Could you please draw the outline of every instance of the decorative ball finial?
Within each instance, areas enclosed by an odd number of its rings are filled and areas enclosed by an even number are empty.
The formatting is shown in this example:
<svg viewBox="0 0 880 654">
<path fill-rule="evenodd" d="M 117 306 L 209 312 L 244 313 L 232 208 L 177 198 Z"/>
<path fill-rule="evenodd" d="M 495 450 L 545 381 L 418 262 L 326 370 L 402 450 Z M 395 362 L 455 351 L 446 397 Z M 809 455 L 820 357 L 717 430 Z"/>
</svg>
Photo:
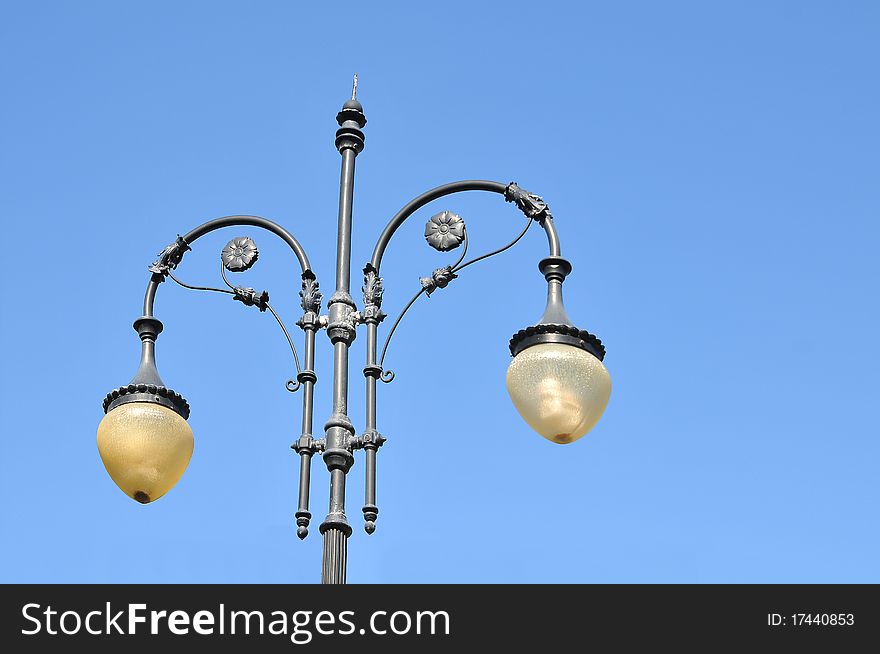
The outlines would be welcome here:
<svg viewBox="0 0 880 654">
<path fill-rule="evenodd" d="M 356 97 L 358 81 L 358 77 L 356 73 L 353 77 L 353 82 L 351 98 L 346 100 L 336 118 L 340 127 L 336 135 L 336 147 L 341 152 L 346 149 L 353 149 L 358 153 L 364 148 L 364 135 L 361 130 L 365 125 L 367 120 L 363 112 L 363 107 Z"/>
<path fill-rule="evenodd" d="M 345 121 L 352 121 L 358 128 L 363 128 L 366 123 L 366 118 L 363 113 L 363 107 L 356 97 L 358 82 L 358 75 L 354 73 L 351 98 L 345 101 L 341 110 L 337 116 L 337 121 L 341 127 Z"/>
</svg>

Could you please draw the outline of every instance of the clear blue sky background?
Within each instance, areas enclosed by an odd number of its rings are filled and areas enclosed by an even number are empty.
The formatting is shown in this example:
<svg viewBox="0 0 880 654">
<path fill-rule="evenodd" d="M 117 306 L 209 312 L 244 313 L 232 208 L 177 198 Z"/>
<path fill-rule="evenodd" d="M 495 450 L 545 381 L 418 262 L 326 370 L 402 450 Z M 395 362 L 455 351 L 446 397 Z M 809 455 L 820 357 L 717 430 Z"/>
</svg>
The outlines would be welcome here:
<svg viewBox="0 0 880 654">
<path fill-rule="evenodd" d="M 103 3 L 4 2 L 0 18 L 0 178 L 3 219 L 2 404 L 0 582 L 315 582 L 320 572 L 319 522 L 326 510 L 328 478 L 322 463 L 312 470 L 314 529 L 305 543 L 295 538 L 297 459 L 288 446 L 298 437 L 301 398 L 283 389 L 293 369 L 286 343 L 271 318 L 220 296 L 161 287 L 156 311 L 167 327 L 158 344 L 159 371 L 191 404 L 196 453 L 180 484 L 157 503 L 141 507 L 120 492 L 104 471 L 94 441 L 103 396 L 134 373 L 139 345 L 130 323 L 139 313 L 148 265 L 164 245 L 204 220 L 233 213 L 256 213 L 287 225 L 306 247 L 325 290 L 332 288 L 339 157 L 333 146 L 336 113 L 359 72 L 368 146 L 358 159 L 353 269 L 359 271 L 386 220 L 410 198 L 438 184 L 468 177 L 515 181 L 549 199 L 574 273 L 565 286 L 569 314 L 605 341 L 615 390 L 604 418 L 589 436 L 565 448 L 542 440 L 519 419 L 504 389 L 508 337 L 540 316 L 545 290 L 535 265 L 547 248 L 539 231 L 505 255 L 468 269 L 452 286 L 417 305 L 400 328 L 386 362 L 398 379 L 380 389 L 379 428 L 390 439 L 379 455 L 379 528 L 371 538 L 362 531 L 363 459 L 349 476 L 350 582 L 880 582 L 878 506 L 878 274 L 880 10 L 875 2 L 377 3 L 200 2 Z M 473 253 L 497 247 L 517 233 L 522 217 L 498 197 L 470 194 L 436 203 L 411 219 L 388 250 L 385 307 L 392 316 L 418 287 L 418 277 L 450 261 L 422 241 L 423 221 L 442 208 L 459 212 L 470 225 Z M 201 239 L 178 271 L 190 283 L 217 284 L 217 253 L 230 237 L 250 234 L 263 252 L 246 285 L 269 289 L 280 314 L 292 323 L 299 313 L 294 259 L 274 238 L 245 228 Z M 316 424 L 329 416 L 330 342 L 320 336 Z M 351 401 L 355 425 L 362 426 L 363 335 L 354 344 Z"/>
</svg>

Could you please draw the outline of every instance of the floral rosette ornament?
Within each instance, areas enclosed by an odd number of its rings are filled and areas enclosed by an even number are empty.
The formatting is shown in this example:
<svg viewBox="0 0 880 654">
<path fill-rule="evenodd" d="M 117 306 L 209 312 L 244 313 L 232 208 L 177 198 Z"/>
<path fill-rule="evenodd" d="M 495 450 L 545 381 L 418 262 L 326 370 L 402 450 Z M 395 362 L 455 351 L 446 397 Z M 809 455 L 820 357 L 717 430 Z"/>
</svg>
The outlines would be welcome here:
<svg viewBox="0 0 880 654">
<path fill-rule="evenodd" d="M 226 269 L 232 272 L 242 272 L 248 269 L 256 262 L 259 253 L 256 245 L 253 240 L 247 237 L 237 237 L 228 242 L 222 251 L 221 256 L 222 263 Z"/>
<path fill-rule="evenodd" d="M 430 246 L 442 252 L 448 251 L 456 248 L 463 242 L 465 235 L 465 224 L 462 218 L 456 214 L 449 211 L 443 211 L 430 218 L 426 225 L 425 234 L 426 240 Z"/>
</svg>

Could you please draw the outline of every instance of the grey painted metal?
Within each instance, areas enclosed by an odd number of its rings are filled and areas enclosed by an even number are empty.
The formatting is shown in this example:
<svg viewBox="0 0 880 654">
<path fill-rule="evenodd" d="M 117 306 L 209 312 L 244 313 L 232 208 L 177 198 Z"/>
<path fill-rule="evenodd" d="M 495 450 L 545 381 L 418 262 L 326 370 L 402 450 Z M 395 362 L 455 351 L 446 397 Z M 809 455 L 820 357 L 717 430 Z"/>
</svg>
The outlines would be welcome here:
<svg viewBox="0 0 880 654">
<path fill-rule="evenodd" d="M 453 267 L 453 272 L 457 273 L 469 266 L 502 253 L 511 248 L 523 238 L 533 223 L 532 219 L 528 219 L 522 230 L 512 241 L 501 247 L 479 256 L 471 259 L 463 263 L 460 259 Z M 461 259 L 465 258 L 462 255 Z"/>
<path fill-rule="evenodd" d="M 429 203 L 440 198 L 456 193 L 468 191 L 486 191 L 501 194 L 509 201 L 523 197 L 519 194 L 511 195 L 509 188 L 516 183 L 506 184 L 484 180 L 464 180 L 437 187 L 426 192 L 407 203 L 388 223 L 376 243 L 370 263 L 378 272 L 381 268 L 381 262 L 387 247 L 395 233 L 406 220 L 419 209 Z M 562 256 L 558 237 L 552 217 L 547 213 L 545 219 L 539 220 L 547 235 L 550 252 L 550 256 Z"/>
<path fill-rule="evenodd" d="M 202 224 L 189 232 L 183 238 L 186 243 L 191 245 L 197 239 L 207 234 L 222 228 L 232 226 L 254 226 L 274 233 L 287 243 L 296 256 L 303 272 L 312 269 L 305 251 L 296 238 L 287 230 L 276 223 L 262 217 L 249 215 L 232 215 L 215 219 Z"/>
<path fill-rule="evenodd" d="M 223 249 L 221 253 L 221 260 L 223 267 L 231 272 L 242 272 L 249 269 L 258 259 L 259 255 L 259 251 L 255 243 L 248 237 L 238 237 L 229 241 Z"/>
<path fill-rule="evenodd" d="M 341 156 L 341 165 L 334 292 L 327 302 L 328 316 L 320 315 L 323 297 L 304 250 L 292 234 L 277 224 L 260 217 L 244 215 L 229 216 L 206 222 L 168 245 L 149 268 L 152 274 L 145 293 L 143 316 L 134 323 L 142 342 L 140 367 L 131 383 L 110 393 L 104 401 L 105 412 L 129 401 L 159 402 L 188 418 L 190 408 L 181 396 L 164 386 L 155 365 L 155 341 L 163 325 L 152 316 L 158 286 L 168 277 L 187 288 L 225 293 L 246 305 L 271 312 L 286 335 L 297 365 L 297 376 L 286 383 L 290 391 L 303 390 L 301 435 L 292 446 L 300 458 L 296 520 L 298 537 L 306 538 L 311 518 L 310 505 L 311 462 L 315 454 L 322 454 L 330 475 L 329 510 L 319 529 L 323 536 L 322 582 L 333 584 L 346 582 L 347 542 L 352 530 L 345 513 L 346 476 L 353 464 L 356 449 L 365 451 L 364 528 L 370 535 L 375 529 L 379 510 L 377 504 L 377 454 L 386 439 L 377 429 L 377 381 L 390 382 L 395 373 L 382 368 L 389 341 L 407 310 L 420 297 L 445 287 L 459 272 L 473 264 L 506 251 L 523 238 L 533 221 L 540 224 L 548 237 L 549 255 L 538 265 L 548 284 L 547 307 L 538 323 L 517 333 L 509 342 L 512 356 L 537 343 L 558 342 L 582 348 L 603 359 L 605 350 L 597 337 L 574 326 L 563 306 L 562 285 L 572 266 L 563 258 L 552 215 L 544 199 L 513 184 L 481 180 L 464 180 L 434 188 L 408 202 L 386 225 L 374 247 L 370 263 L 364 268 L 363 309 L 359 312 L 350 292 L 355 157 L 363 150 L 366 118 L 356 96 L 356 76 L 352 96 L 338 114 L 335 144 Z M 439 268 L 421 280 L 421 288 L 392 325 L 380 355 L 377 330 L 386 316 L 382 309 L 383 281 L 380 275 L 381 261 L 393 235 L 414 212 L 434 200 L 464 191 L 486 191 L 499 194 L 518 207 L 527 218 L 525 228 L 507 245 L 464 262 L 468 245 L 467 230 L 459 216 L 444 211 L 428 221 L 425 234 L 428 244 L 443 252 L 465 244 L 456 263 Z M 191 286 L 181 282 L 172 274 L 195 239 L 228 226 L 253 226 L 272 232 L 286 242 L 296 255 L 303 276 L 300 294 L 303 317 L 296 323 L 305 333 L 302 367 L 291 335 L 268 301 L 268 293 L 230 284 L 222 266 L 221 273 L 230 290 Z M 332 413 L 324 426 L 324 438 L 313 438 L 316 333 L 325 327 L 333 349 Z M 365 426 L 359 437 L 348 415 L 349 351 L 360 324 L 366 328 L 365 401 Z M 251 239 L 240 237 L 227 243 L 221 264 L 233 273 L 245 270 L 257 260 L 258 252 Z"/>
<path fill-rule="evenodd" d="M 544 276 L 548 284 L 548 297 L 545 311 L 538 323 L 574 325 L 565 310 L 562 297 L 562 285 L 572 268 L 571 263 L 561 257 L 549 257 L 540 261 L 538 265 L 539 269 Z"/>
<path fill-rule="evenodd" d="M 528 218 L 523 229 L 512 241 L 501 247 L 462 263 L 466 255 L 468 247 L 467 231 L 464 232 L 464 246 L 463 251 L 456 263 L 446 268 L 435 270 L 431 278 L 420 278 L 421 289 L 407 303 L 394 322 L 386 337 L 378 364 L 383 376 L 383 381 L 390 382 L 394 377 L 393 371 L 387 370 L 381 370 L 390 342 L 403 318 L 416 301 L 424 294 L 430 295 L 439 286 L 434 280 L 435 275 L 446 275 L 452 272 L 452 277 L 442 279 L 445 287 L 451 279 L 456 278 L 458 272 L 474 264 L 502 253 L 511 248 L 523 238 L 533 223 L 532 219 Z"/>
<path fill-rule="evenodd" d="M 432 216 L 426 224 L 425 237 L 428 244 L 436 250 L 443 252 L 457 248 L 465 239 L 465 224 L 461 217 L 450 211 L 443 211 Z"/>
<path fill-rule="evenodd" d="M 300 471 L 299 486 L 298 490 L 299 494 L 298 507 L 295 515 L 297 527 L 297 535 L 300 539 L 304 539 L 308 534 L 308 527 L 312 516 L 309 510 L 310 476 L 311 460 L 313 453 L 308 446 L 299 451 L 300 459 Z"/>
<path fill-rule="evenodd" d="M 351 250 L 352 212 L 355 158 L 357 154 L 353 148 L 347 148 L 341 151 L 342 159 L 342 167 L 340 185 L 340 201 L 337 240 L 336 285 L 336 292 L 349 292 L 350 278 Z"/>
<path fill-rule="evenodd" d="M 298 508 L 296 514 L 297 534 L 300 539 L 304 539 L 308 533 L 308 528 L 312 515 L 309 510 L 310 474 L 311 461 L 314 454 L 322 450 L 324 442 L 313 439 L 314 389 L 317 379 L 314 369 L 315 355 L 315 337 L 319 328 L 322 297 L 317 280 L 312 272 L 303 273 L 302 288 L 300 292 L 301 304 L 304 314 L 298 323 L 305 335 L 304 366 L 297 378 L 297 387 L 301 384 L 303 388 L 302 430 L 300 439 L 291 446 L 300 456 L 300 475 Z M 291 390 L 296 390 L 289 381 L 287 387 Z"/>
<path fill-rule="evenodd" d="M 396 319 L 389 331 L 382 349 L 381 355 L 379 359 L 378 365 L 380 373 L 391 371 L 383 371 L 384 362 L 388 347 L 392 338 L 396 332 L 398 326 L 408 311 L 421 296 L 426 293 L 427 288 L 423 283 L 421 289 L 410 299 Z M 389 382 L 393 380 L 394 376 L 392 372 L 390 378 L 382 380 Z"/>
<path fill-rule="evenodd" d="M 347 536 L 343 531 L 332 529 L 326 532 L 324 540 L 322 563 L 322 582 L 328 584 L 345 584 L 347 567 Z"/>
<path fill-rule="evenodd" d="M 297 526 L 297 536 L 302 539 L 307 536 L 311 514 L 309 510 L 310 470 L 312 456 L 317 450 L 316 443 L 313 437 L 314 386 L 317 380 L 314 370 L 315 346 L 315 335 L 318 328 L 317 313 L 307 311 L 304 317 L 299 323 L 305 334 L 304 367 L 298 376 L 297 383 L 302 385 L 303 389 L 302 429 L 300 438 L 292 447 L 300 456 L 300 475 L 298 508 L 295 515 Z"/>
<path fill-rule="evenodd" d="M 162 383 L 155 365 L 155 342 L 163 326 L 154 316 L 155 297 L 160 284 L 181 262 L 186 251 L 191 250 L 191 244 L 200 237 L 224 227 L 237 226 L 252 226 L 264 229 L 277 235 L 288 244 L 296 256 L 304 274 L 311 273 L 309 260 L 303 248 L 294 236 L 280 225 L 261 217 L 245 215 L 233 215 L 219 218 L 202 224 L 164 248 L 149 269 L 152 274 L 144 296 L 143 314 L 134 325 L 142 339 L 142 353 L 140 367 L 132 382 L 111 392 L 105 399 L 104 406 L 105 412 L 125 403 L 134 402 L 153 402 L 172 408 L 185 418 L 189 416 L 190 409 L 185 399 Z M 260 294 L 249 288 L 234 288 L 234 297 L 247 305 L 257 305 L 262 312 L 268 306 L 268 295 L 264 292 Z M 205 287 L 198 290 L 218 290 Z M 255 252 L 250 263 L 257 259 Z"/>
<path fill-rule="evenodd" d="M 185 252 L 191 250 L 191 248 L 184 238 L 178 235 L 175 241 L 168 245 L 159 253 L 156 261 L 149 266 L 149 271 L 155 274 L 162 275 L 167 274 L 168 271 L 177 267 L 185 254 Z"/>
<path fill-rule="evenodd" d="M 187 234 L 168 246 L 160 253 L 159 258 L 150 268 L 152 275 L 145 294 L 143 315 L 149 317 L 153 316 L 155 298 L 159 284 L 163 281 L 168 269 L 174 269 L 182 258 L 185 251 L 189 249 L 192 243 L 202 236 L 222 228 L 233 226 L 254 226 L 274 233 L 287 243 L 293 251 L 297 258 L 303 273 L 311 270 L 310 264 L 304 249 L 291 233 L 279 225 L 262 217 L 246 215 L 233 215 L 219 218 L 206 222 L 192 230 Z"/>
<path fill-rule="evenodd" d="M 156 366 L 155 349 L 156 340 L 163 329 L 162 323 L 153 317 L 143 316 L 134 321 L 133 327 L 138 332 L 142 345 L 140 363 L 134 377 L 128 385 L 113 390 L 104 399 L 103 408 L 106 413 L 123 404 L 138 402 L 156 403 L 175 411 L 185 419 L 189 418 L 190 408 L 185 399 L 178 393 L 166 387 L 159 374 Z"/>
<path fill-rule="evenodd" d="M 590 333 L 575 326 L 565 311 L 562 295 L 562 284 L 572 269 L 571 263 L 562 257 L 552 256 L 540 261 L 538 266 L 548 284 L 547 306 L 537 325 L 519 331 L 510 340 L 509 347 L 512 355 L 515 356 L 528 347 L 544 343 L 561 343 L 581 348 L 591 353 L 600 360 L 604 359 L 605 349 L 600 339 Z"/>
<path fill-rule="evenodd" d="M 337 239 L 336 288 L 328 303 L 329 320 L 327 330 L 334 349 L 334 368 L 332 394 L 333 411 L 325 426 L 325 447 L 323 458 L 330 473 L 330 500 L 328 513 L 319 528 L 324 538 L 324 563 L 322 575 L 322 583 L 344 583 L 347 554 L 347 539 L 352 532 L 345 513 L 345 492 L 346 476 L 354 461 L 351 445 L 355 430 L 348 416 L 348 385 L 349 349 L 356 335 L 355 304 L 350 295 L 351 234 L 354 187 L 355 157 L 364 148 L 364 136 L 361 130 L 366 123 L 361 104 L 355 99 L 353 91 L 353 97 L 345 103 L 337 116 L 339 127 L 337 131 L 336 146 L 342 158 L 340 181 Z"/>
<path fill-rule="evenodd" d="M 182 281 L 168 270 L 165 275 L 181 287 L 190 290 L 213 292 L 230 295 L 236 300 L 240 301 L 247 306 L 257 306 L 261 312 L 269 311 L 282 331 L 290 347 L 297 372 L 301 373 L 301 368 L 298 353 L 292 338 L 286 326 L 283 321 L 268 301 L 268 292 L 265 291 L 258 295 L 253 289 L 240 287 L 236 287 L 228 282 L 224 272 L 227 267 L 225 263 L 221 261 L 221 274 L 228 289 L 192 285 Z M 292 391 L 298 390 L 299 386 L 299 382 L 294 388 L 287 387 Z"/>
<path fill-rule="evenodd" d="M 362 314 L 367 330 L 366 363 L 363 372 L 365 379 L 365 430 L 360 440 L 365 453 L 365 497 L 362 509 L 365 521 L 364 528 L 368 534 L 374 533 L 379 510 L 376 502 L 377 468 L 377 451 L 386 440 L 376 429 L 377 412 L 376 393 L 377 380 L 382 376 L 381 364 L 376 363 L 378 337 L 377 334 L 378 326 L 386 316 L 381 307 L 384 290 L 383 280 L 369 263 L 364 269 L 364 283 L 362 287 L 364 306 Z"/>
<path fill-rule="evenodd" d="M 512 355 L 516 356 L 525 349 L 534 345 L 546 343 L 560 343 L 580 348 L 596 356 L 600 361 L 604 360 L 606 351 L 604 346 L 599 338 L 585 330 L 581 330 L 574 326 L 557 324 L 548 324 L 541 323 L 519 331 L 510 340 L 509 347 Z"/>
</svg>

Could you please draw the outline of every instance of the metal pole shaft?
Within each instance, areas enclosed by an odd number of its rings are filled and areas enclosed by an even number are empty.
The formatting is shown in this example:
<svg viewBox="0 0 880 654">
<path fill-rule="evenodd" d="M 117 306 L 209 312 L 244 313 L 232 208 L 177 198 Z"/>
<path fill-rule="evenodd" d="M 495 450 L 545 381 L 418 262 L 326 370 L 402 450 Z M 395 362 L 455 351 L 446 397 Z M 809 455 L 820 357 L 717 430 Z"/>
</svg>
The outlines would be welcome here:
<svg viewBox="0 0 880 654">
<path fill-rule="evenodd" d="M 300 472 L 298 509 L 295 515 L 297 523 L 297 534 L 301 539 L 306 537 L 312 515 L 309 510 L 310 478 L 311 460 L 314 452 L 312 439 L 314 394 L 314 385 L 317 379 L 314 371 L 315 349 L 315 333 L 317 329 L 317 314 L 306 309 L 307 313 L 301 323 L 305 334 L 305 345 L 304 366 L 298 377 L 303 386 L 302 437 L 292 446 L 300 454 Z"/>
<path fill-rule="evenodd" d="M 364 434 L 369 436 L 369 442 L 364 442 L 365 458 L 365 483 L 364 504 L 362 508 L 365 521 L 365 529 L 369 535 L 374 532 L 378 513 L 376 502 L 376 454 L 379 446 L 376 417 L 376 383 L 380 370 L 376 364 L 377 344 L 377 328 L 384 315 L 380 310 L 381 296 L 381 290 L 374 300 L 375 304 L 373 310 L 368 313 L 365 305 L 367 331 L 366 364 L 364 371 L 366 389 L 365 426 Z"/>
<path fill-rule="evenodd" d="M 341 151 L 342 161 L 340 184 L 337 242 L 336 280 L 336 291 L 349 293 L 350 288 L 351 239 L 352 225 L 352 209 L 354 185 L 355 160 L 357 153 L 354 149 L 347 147 Z"/>
<path fill-rule="evenodd" d="M 325 425 L 325 447 L 323 458 L 330 472 L 330 493 L 329 512 L 320 527 L 324 540 L 322 574 L 322 584 L 340 584 L 346 582 L 347 540 L 352 531 L 345 514 L 345 491 L 346 475 L 354 461 L 351 442 L 356 433 L 347 413 L 349 356 L 349 349 L 356 335 L 356 326 L 353 316 L 356 306 L 350 295 L 351 242 L 355 163 L 356 156 L 363 149 L 364 137 L 361 129 L 366 122 L 360 103 L 353 98 L 345 103 L 337 118 L 340 127 L 336 135 L 336 146 L 342 157 L 340 181 L 337 245 L 336 288 L 327 304 L 329 317 L 327 331 L 334 348 L 334 374 L 332 390 L 333 412 Z"/>
</svg>

